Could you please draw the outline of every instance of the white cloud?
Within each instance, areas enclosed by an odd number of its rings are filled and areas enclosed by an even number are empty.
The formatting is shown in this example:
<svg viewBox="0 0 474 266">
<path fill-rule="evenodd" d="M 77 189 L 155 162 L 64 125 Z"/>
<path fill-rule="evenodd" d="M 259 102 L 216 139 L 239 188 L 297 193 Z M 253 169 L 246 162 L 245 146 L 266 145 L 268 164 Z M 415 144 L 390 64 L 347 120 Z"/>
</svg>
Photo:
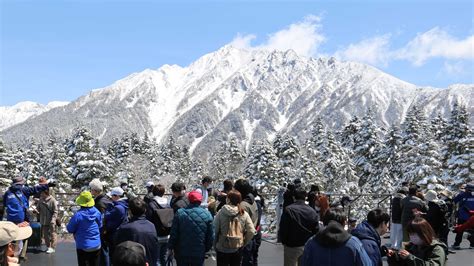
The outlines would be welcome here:
<svg viewBox="0 0 474 266">
<path fill-rule="evenodd" d="M 264 43 L 254 46 L 250 43 L 257 37 L 254 35 L 237 35 L 230 44 L 236 47 L 250 50 L 253 49 L 280 50 L 284 51 L 291 49 L 300 55 L 307 56 L 313 56 L 317 55 L 320 45 L 326 40 L 325 36 L 321 33 L 321 18 L 314 15 L 309 15 L 299 22 L 290 25 L 284 29 L 269 35 L 267 40 Z"/>
<path fill-rule="evenodd" d="M 396 59 L 404 59 L 409 61 L 416 66 L 421 66 L 428 60 L 432 58 L 457 59 L 465 59 L 469 60 L 474 58 L 474 35 L 471 35 L 462 40 L 458 40 L 443 30 L 438 27 L 436 27 L 424 33 L 419 34 L 404 47 L 397 51 L 395 54 Z"/>
<path fill-rule="evenodd" d="M 334 55 L 337 58 L 348 60 L 352 61 L 363 62 L 374 65 L 387 65 L 390 59 L 391 53 L 389 47 L 391 34 L 386 34 L 381 36 L 377 36 L 367 39 L 363 40 L 359 43 L 351 44 L 346 48 L 337 51 Z"/>
<path fill-rule="evenodd" d="M 458 61 L 459 62 L 452 62 L 454 63 L 446 62 L 444 63 L 443 70 L 444 73 L 450 76 L 455 77 L 464 76 L 462 75 L 466 74 L 466 67 L 463 63 Z"/>
</svg>

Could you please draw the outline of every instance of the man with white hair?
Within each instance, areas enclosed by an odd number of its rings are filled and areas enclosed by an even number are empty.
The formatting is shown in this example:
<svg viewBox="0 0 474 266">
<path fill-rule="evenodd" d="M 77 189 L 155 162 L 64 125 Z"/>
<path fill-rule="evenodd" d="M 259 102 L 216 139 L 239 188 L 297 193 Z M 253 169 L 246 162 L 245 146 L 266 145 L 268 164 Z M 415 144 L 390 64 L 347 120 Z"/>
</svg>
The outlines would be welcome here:
<svg viewBox="0 0 474 266">
<path fill-rule="evenodd" d="M 108 205 L 112 204 L 112 200 L 108 197 L 104 191 L 102 182 L 97 178 L 92 180 L 89 184 L 90 191 L 94 198 L 95 202 L 95 208 L 97 208 L 102 215 L 102 218 L 106 210 Z M 101 246 L 100 261 L 100 266 L 109 266 L 110 264 L 108 243 L 105 240 L 105 233 L 104 235 L 105 226 L 100 229 Z"/>
</svg>

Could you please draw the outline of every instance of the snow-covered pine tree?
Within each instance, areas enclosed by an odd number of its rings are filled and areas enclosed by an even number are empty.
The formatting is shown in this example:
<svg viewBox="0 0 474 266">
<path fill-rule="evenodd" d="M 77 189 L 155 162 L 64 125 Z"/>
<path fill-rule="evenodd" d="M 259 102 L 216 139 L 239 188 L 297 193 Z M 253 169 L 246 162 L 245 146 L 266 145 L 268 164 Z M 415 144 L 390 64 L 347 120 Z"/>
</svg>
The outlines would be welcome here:
<svg viewBox="0 0 474 266">
<path fill-rule="evenodd" d="M 376 164 L 377 164 L 375 160 L 377 154 L 381 148 L 381 142 L 379 138 L 380 130 L 373 118 L 373 111 L 369 108 L 361 121 L 359 129 L 353 135 L 353 149 L 354 155 L 353 159 L 357 174 L 359 177 L 359 184 L 361 187 L 366 183 L 369 178 L 375 178 L 374 175 L 377 175 Z"/>
<path fill-rule="evenodd" d="M 235 136 L 232 136 L 230 139 L 228 149 L 229 155 L 227 169 L 227 175 L 232 178 L 235 179 L 240 176 L 243 170 L 243 165 L 245 161 L 245 155 L 243 151 L 239 146 L 238 142 Z"/>
<path fill-rule="evenodd" d="M 228 163 L 228 146 L 227 142 L 223 141 L 220 145 L 219 149 L 212 154 L 209 158 L 209 164 L 208 162 L 209 167 L 209 171 L 208 171 L 213 180 L 216 184 L 220 184 L 226 179 L 227 173 L 226 171 Z"/>
<path fill-rule="evenodd" d="M 359 132 L 361 125 L 361 121 L 357 116 L 353 116 L 353 118 L 345 125 L 343 130 L 338 134 L 342 146 L 348 148 L 352 150 L 354 149 L 354 139 L 357 132 Z"/>
<path fill-rule="evenodd" d="M 298 145 L 293 137 L 286 135 L 281 137 L 278 133 L 275 140 L 273 143 L 273 147 L 275 151 L 275 155 L 277 156 L 280 167 L 283 172 L 283 175 L 291 177 L 295 177 L 297 173 L 296 169 L 297 161 L 300 155 L 300 150 Z"/>
<path fill-rule="evenodd" d="M 28 185 L 34 185 L 38 184 L 39 177 L 43 174 L 43 166 L 42 161 L 45 157 L 42 145 L 37 143 L 34 139 L 29 139 L 26 148 L 23 150 L 21 158 L 21 163 L 17 165 L 19 171 L 20 171 L 19 175 L 23 176 L 27 182 Z"/>
<path fill-rule="evenodd" d="M 272 148 L 268 142 L 256 141 L 252 145 L 247 160 L 244 172 L 244 174 L 251 184 L 260 188 L 265 193 L 275 193 L 284 182 L 288 182 L 290 177 L 284 177 L 286 176 L 279 177 L 277 174 L 280 168 L 278 163 L 278 159 L 274 153 Z"/>
<path fill-rule="evenodd" d="M 465 106 L 456 102 L 453 105 L 450 119 L 446 128 L 446 144 L 442 152 L 443 157 L 445 162 L 445 166 L 447 169 L 444 176 L 447 181 L 451 183 L 451 185 L 455 185 L 472 181 L 474 178 L 474 141 L 473 133 L 469 125 L 469 114 Z"/>
<path fill-rule="evenodd" d="M 16 164 L 15 159 L 11 150 L 10 150 L 6 148 L 4 143 L 0 138 L 0 187 L 4 188 L 8 187 L 11 183 L 12 178 L 16 175 Z"/>
<path fill-rule="evenodd" d="M 437 142 L 440 143 L 444 141 L 445 134 L 447 125 L 447 121 L 439 111 L 436 116 L 430 121 L 430 127 L 431 133 L 434 137 Z"/>
</svg>

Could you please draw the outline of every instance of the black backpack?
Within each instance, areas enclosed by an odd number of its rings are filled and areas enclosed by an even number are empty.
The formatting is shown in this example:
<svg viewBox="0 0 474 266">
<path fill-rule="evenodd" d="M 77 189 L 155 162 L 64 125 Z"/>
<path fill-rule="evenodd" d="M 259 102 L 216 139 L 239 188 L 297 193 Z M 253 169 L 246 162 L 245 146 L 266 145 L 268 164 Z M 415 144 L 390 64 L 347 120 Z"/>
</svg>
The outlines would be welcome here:
<svg viewBox="0 0 474 266">
<path fill-rule="evenodd" d="M 153 222 L 155 226 L 157 233 L 158 236 L 168 236 L 170 233 L 173 221 L 174 216 L 174 212 L 172 208 L 164 208 L 159 205 L 153 198 L 150 202 L 152 206 L 153 218 Z"/>
</svg>

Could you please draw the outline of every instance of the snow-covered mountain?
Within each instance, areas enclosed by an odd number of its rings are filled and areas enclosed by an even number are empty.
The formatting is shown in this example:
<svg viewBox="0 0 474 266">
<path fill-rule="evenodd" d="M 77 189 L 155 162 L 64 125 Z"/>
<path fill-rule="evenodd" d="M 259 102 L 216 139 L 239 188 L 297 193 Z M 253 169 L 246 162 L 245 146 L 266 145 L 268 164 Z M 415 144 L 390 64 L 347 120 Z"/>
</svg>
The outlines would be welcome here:
<svg viewBox="0 0 474 266">
<path fill-rule="evenodd" d="M 24 101 L 17 104 L 13 106 L 8 106 L 0 107 L 0 131 L 20 123 L 26 120 L 31 117 L 33 117 L 48 111 L 54 108 L 63 106 L 68 104 L 70 102 L 55 101 L 51 102 L 46 105 L 41 104 L 29 101 Z"/>
<path fill-rule="evenodd" d="M 69 136 L 72 129 L 83 123 L 90 128 L 94 135 L 107 142 L 113 137 L 128 132 L 137 132 L 140 136 L 146 132 L 161 142 L 172 134 L 180 143 L 189 145 L 193 152 L 205 156 L 221 142 L 234 134 L 247 148 L 255 138 L 272 138 L 277 132 L 290 133 L 301 138 L 306 137 L 315 118 L 319 115 L 331 127 L 339 127 L 355 115 L 362 116 L 368 107 L 372 108 L 379 123 L 384 126 L 394 123 L 400 123 L 408 109 L 414 103 L 420 103 L 430 117 L 435 111 L 447 114 L 455 100 L 466 104 L 470 113 L 474 112 L 474 85 L 453 85 L 445 89 L 433 88 L 422 88 L 398 79 L 370 66 L 359 63 L 338 61 L 333 58 L 310 58 L 300 57 L 293 50 L 284 51 L 242 50 L 227 45 L 217 51 L 203 56 L 189 66 L 165 65 L 156 70 L 147 70 L 133 74 L 107 87 L 95 90 L 65 106 L 48 111 L 0 132 L 6 142 L 14 142 L 25 138 L 34 137 L 44 140 L 51 133 L 64 137 Z"/>
</svg>

